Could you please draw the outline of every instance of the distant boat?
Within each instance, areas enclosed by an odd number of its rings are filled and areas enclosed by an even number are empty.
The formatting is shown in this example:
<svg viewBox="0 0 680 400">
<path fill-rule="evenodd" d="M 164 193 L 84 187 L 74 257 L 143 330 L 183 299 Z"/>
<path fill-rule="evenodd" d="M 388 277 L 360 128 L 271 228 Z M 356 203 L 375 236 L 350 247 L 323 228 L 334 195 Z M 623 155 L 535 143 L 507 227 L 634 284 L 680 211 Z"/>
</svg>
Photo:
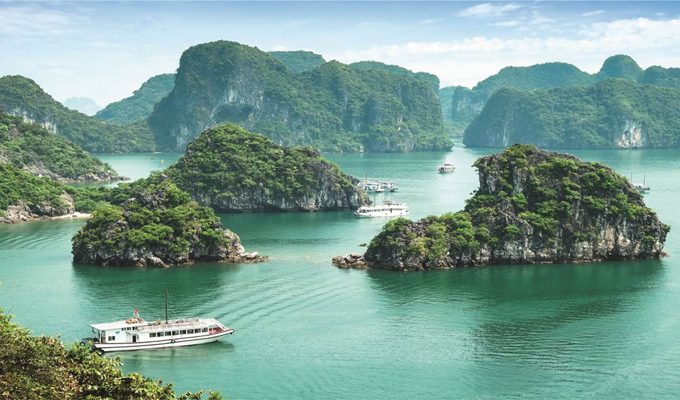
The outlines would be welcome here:
<svg viewBox="0 0 680 400">
<path fill-rule="evenodd" d="M 646 177 L 647 176 L 643 175 L 643 182 L 641 183 L 632 183 L 633 187 L 639 192 L 642 194 L 649 192 L 651 190 L 649 186 L 646 185 Z M 631 183 L 632 181 L 632 173 L 631 175 Z"/>
<path fill-rule="evenodd" d="M 355 216 L 362 218 L 387 217 L 394 217 L 408 215 L 409 213 L 408 206 L 403 203 L 397 203 L 387 200 L 381 205 L 362 206 L 354 212 Z"/>
<path fill-rule="evenodd" d="M 446 162 L 439 166 L 438 167 L 438 172 L 441 173 L 447 173 L 452 172 L 455 170 L 455 166 L 451 163 Z"/>
<path fill-rule="evenodd" d="M 387 191 L 394 192 L 399 189 L 393 182 L 384 180 L 374 179 L 366 177 L 365 179 L 359 182 L 358 187 L 368 193 L 381 193 Z"/>
<path fill-rule="evenodd" d="M 166 317 L 164 321 L 146 321 L 139 316 L 138 309 L 134 311 L 133 317 L 125 320 L 105 323 L 90 324 L 94 337 L 83 339 L 83 342 L 90 342 L 93 348 L 105 352 L 126 351 L 188 346 L 213 342 L 218 340 L 223 336 L 233 334 L 234 329 L 225 326 L 213 318 L 190 318 L 167 320 L 167 295 L 166 293 Z"/>
</svg>

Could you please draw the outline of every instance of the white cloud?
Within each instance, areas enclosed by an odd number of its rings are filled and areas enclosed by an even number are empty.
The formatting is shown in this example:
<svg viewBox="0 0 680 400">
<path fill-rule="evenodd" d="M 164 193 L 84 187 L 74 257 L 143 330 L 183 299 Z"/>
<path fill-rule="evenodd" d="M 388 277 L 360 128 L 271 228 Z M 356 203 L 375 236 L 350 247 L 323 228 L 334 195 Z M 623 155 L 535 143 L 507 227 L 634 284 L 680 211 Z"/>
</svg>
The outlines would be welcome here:
<svg viewBox="0 0 680 400">
<path fill-rule="evenodd" d="M 333 57 L 345 62 L 370 59 L 403 66 L 418 71 L 423 71 L 438 74 L 443 85 L 458 84 L 471 86 L 507 65 L 529 65 L 542 62 L 559 61 L 578 63 L 580 67 L 592 72 L 597 71 L 605 57 L 621 53 L 633 55 L 642 65 L 660 62 L 659 54 L 666 54 L 664 60 L 670 65 L 680 65 L 680 54 L 676 51 L 680 44 L 680 18 L 660 20 L 638 18 L 583 25 L 572 37 L 554 35 L 543 37 L 537 37 L 530 34 L 518 38 L 480 36 L 448 41 L 430 41 L 410 42 L 385 46 L 375 46 L 360 50 L 350 50 Z"/>
<path fill-rule="evenodd" d="M 589 17 L 599 15 L 605 13 L 605 11 L 603 10 L 593 10 L 595 11 L 586 12 L 581 14 L 582 17 Z"/>
<path fill-rule="evenodd" d="M 0 34 L 4 35 L 21 36 L 34 36 L 59 35 L 73 31 L 82 22 L 83 18 L 81 15 L 72 14 L 68 14 L 55 10 L 50 10 L 29 6 L 13 6 L 9 7 L 0 7 Z"/>
<path fill-rule="evenodd" d="M 440 18 L 434 18 L 432 19 L 425 19 L 418 22 L 421 24 L 426 24 L 424 25 L 433 24 L 444 21 L 444 19 Z"/>
<path fill-rule="evenodd" d="M 522 5 L 514 3 L 501 4 L 485 3 L 481 3 L 467 8 L 458 13 L 458 16 L 465 17 L 498 17 L 505 14 L 519 9 L 523 7 Z"/>
</svg>

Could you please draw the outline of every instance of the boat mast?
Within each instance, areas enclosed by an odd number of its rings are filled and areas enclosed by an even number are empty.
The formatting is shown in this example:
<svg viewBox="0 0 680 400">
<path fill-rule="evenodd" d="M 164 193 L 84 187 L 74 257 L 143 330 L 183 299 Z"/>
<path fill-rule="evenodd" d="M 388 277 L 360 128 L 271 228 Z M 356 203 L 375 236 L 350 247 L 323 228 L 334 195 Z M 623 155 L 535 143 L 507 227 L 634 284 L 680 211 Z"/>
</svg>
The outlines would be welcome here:
<svg viewBox="0 0 680 400">
<path fill-rule="evenodd" d="M 168 291 L 166 287 L 165 289 L 165 319 L 166 325 L 168 322 Z"/>
</svg>

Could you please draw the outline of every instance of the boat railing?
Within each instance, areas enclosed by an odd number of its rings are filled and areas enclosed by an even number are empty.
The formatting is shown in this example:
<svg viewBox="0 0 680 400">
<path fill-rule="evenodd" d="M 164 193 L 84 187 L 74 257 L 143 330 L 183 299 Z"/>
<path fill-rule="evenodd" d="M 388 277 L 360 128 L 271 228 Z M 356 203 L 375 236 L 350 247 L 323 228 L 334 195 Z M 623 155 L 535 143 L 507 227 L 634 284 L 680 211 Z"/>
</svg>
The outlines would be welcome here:
<svg viewBox="0 0 680 400">
<path fill-rule="evenodd" d="M 149 325 L 143 327 L 142 330 L 150 330 L 171 328 L 178 327 L 186 327 L 187 324 L 197 323 L 200 322 L 200 318 L 186 318 L 184 319 L 180 319 L 167 322 L 158 320 L 149 323 Z"/>
</svg>

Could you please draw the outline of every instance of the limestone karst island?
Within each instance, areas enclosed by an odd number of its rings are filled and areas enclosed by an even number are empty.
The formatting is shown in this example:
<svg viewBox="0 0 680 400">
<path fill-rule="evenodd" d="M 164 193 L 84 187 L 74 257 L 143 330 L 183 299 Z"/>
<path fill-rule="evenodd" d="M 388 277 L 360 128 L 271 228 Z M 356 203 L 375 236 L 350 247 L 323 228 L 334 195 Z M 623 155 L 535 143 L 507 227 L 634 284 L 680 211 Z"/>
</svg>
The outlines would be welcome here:
<svg viewBox="0 0 680 400">
<path fill-rule="evenodd" d="M 675 399 L 680 391 L 680 315 L 680 243 L 676 237 L 680 211 L 680 3 L 631 1 L 579 2 L 474 1 L 220 2 L 0 2 L 0 221 L 0 400 L 86 399 L 165 400 L 270 399 Z"/>
</svg>

